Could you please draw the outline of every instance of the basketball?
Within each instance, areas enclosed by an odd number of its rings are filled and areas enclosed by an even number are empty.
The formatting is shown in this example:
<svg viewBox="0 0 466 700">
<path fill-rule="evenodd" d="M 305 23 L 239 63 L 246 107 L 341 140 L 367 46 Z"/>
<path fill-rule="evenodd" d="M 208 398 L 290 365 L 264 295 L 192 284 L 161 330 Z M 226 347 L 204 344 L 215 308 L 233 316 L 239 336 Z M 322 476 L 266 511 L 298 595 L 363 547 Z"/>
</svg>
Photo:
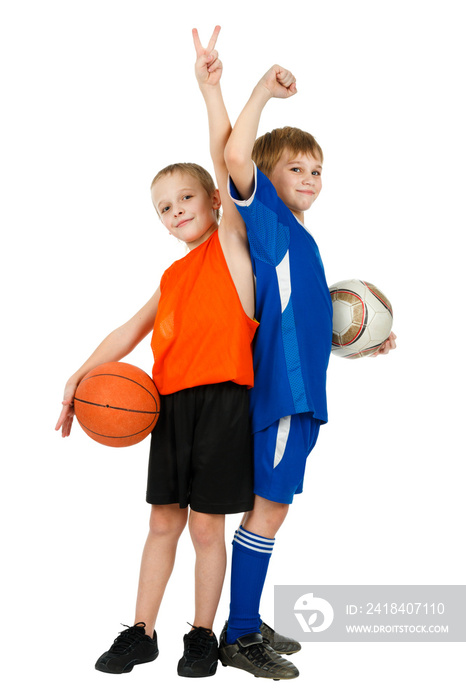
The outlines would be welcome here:
<svg viewBox="0 0 466 700">
<path fill-rule="evenodd" d="M 392 305 L 384 294 L 374 285 L 368 282 L 354 279 L 343 281 L 329 287 L 333 308 L 333 320 L 332 353 L 338 356 L 353 359 L 369 356 L 375 352 L 388 338 L 391 332 L 393 317 Z"/>
<path fill-rule="evenodd" d="M 101 365 L 91 371 L 82 379 L 77 388 L 74 399 L 75 415 L 84 432 L 94 440 L 104 445 L 116 447 L 130 446 L 140 442 L 152 431 L 158 419 L 160 407 L 160 397 L 153 381 L 144 371 L 133 365 L 120 362 L 109 362 Z"/>
</svg>

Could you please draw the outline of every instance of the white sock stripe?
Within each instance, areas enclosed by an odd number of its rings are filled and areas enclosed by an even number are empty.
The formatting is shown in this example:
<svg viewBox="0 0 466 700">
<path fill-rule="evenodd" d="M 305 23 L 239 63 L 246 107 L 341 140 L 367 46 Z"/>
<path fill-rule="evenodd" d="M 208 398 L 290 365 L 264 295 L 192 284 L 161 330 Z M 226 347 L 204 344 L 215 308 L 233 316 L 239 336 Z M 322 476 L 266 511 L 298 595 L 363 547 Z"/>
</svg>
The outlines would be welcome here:
<svg viewBox="0 0 466 700">
<path fill-rule="evenodd" d="M 243 544 L 253 547 L 257 547 L 261 549 L 261 551 L 267 551 L 271 552 L 273 549 L 273 544 L 268 545 L 261 542 L 257 542 L 253 540 L 243 537 L 240 533 L 233 538 L 236 542 Z"/>
<path fill-rule="evenodd" d="M 242 546 L 247 548 L 261 553 L 270 554 L 272 553 L 272 546 L 268 549 L 262 548 L 258 546 L 253 546 L 245 541 L 236 536 L 234 538 L 234 542 L 241 545 Z"/>
<path fill-rule="evenodd" d="M 241 525 L 235 534 L 240 534 L 253 540 L 257 540 L 266 545 L 272 544 L 272 547 L 275 542 L 275 538 L 267 538 L 257 535 L 246 530 L 242 526 Z"/>
</svg>

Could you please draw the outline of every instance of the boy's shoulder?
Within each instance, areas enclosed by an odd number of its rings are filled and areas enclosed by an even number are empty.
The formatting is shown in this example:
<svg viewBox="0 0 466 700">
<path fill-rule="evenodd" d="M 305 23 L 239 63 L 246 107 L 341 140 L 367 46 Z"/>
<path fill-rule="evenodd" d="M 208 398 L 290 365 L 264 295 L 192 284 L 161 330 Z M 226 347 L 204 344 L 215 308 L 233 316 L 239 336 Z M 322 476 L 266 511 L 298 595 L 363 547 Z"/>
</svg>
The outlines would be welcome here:
<svg viewBox="0 0 466 700">
<path fill-rule="evenodd" d="M 295 218 L 289 209 L 279 197 L 275 187 L 267 176 L 261 170 L 253 161 L 254 169 L 253 191 L 247 200 L 242 200 L 233 182 L 229 175 L 228 186 L 230 195 L 240 211 L 253 207 L 253 205 L 262 205 L 271 210 L 279 213 L 287 219 L 291 216 L 290 221 Z"/>
</svg>

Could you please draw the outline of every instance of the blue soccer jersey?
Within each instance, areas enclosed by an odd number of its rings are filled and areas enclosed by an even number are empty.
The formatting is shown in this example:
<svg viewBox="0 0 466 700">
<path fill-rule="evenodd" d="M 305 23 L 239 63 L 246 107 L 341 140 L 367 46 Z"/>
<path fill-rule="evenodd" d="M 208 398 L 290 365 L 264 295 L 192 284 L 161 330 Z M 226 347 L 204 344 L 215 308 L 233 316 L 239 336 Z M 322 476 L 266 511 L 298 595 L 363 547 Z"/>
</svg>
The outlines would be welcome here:
<svg viewBox="0 0 466 700">
<path fill-rule="evenodd" d="M 262 430 L 284 416 L 308 412 L 321 422 L 327 422 L 326 375 L 332 340 L 332 304 L 318 247 L 311 235 L 282 201 L 268 178 L 255 166 L 255 190 L 248 200 L 241 201 L 230 178 L 230 193 L 246 225 L 256 284 L 256 318 L 261 323 L 256 334 L 254 353 L 254 388 L 249 392 L 253 433 Z"/>
</svg>

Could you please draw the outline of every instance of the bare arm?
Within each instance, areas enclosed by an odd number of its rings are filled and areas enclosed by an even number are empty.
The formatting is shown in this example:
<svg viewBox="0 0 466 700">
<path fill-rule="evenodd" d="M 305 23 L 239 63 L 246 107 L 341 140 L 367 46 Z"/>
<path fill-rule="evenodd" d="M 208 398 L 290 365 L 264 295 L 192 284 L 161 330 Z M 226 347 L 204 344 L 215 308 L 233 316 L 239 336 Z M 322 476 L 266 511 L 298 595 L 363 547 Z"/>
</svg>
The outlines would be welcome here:
<svg viewBox="0 0 466 700">
<path fill-rule="evenodd" d="M 223 210 L 223 219 L 228 226 L 239 227 L 243 230 L 242 220 L 228 194 L 227 185 L 228 173 L 224 157 L 225 147 L 232 130 L 230 120 L 223 99 L 220 83 L 223 67 L 218 57 L 218 52 L 214 49 L 221 27 L 216 26 L 208 45 L 205 49 L 200 41 L 197 29 L 193 29 L 193 37 L 196 53 L 195 74 L 206 105 L 208 118 L 210 151 Z"/>
<path fill-rule="evenodd" d="M 210 149 L 223 210 L 223 214 L 219 227 L 219 238 L 229 270 L 246 314 L 253 319 L 254 313 L 254 289 L 252 267 L 245 224 L 228 192 L 228 173 L 224 158 L 225 147 L 231 132 L 231 126 L 220 88 L 220 80 L 222 72 L 222 65 L 214 48 L 220 29 L 217 25 L 206 49 L 202 47 L 196 29 L 192 32 L 197 56 L 195 68 L 196 77 L 207 108 L 210 142 Z"/>
<path fill-rule="evenodd" d="M 102 342 L 85 362 L 70 378 L 66 384 L 64 393 L 63 406 L 55 430 L 62 428 L 62 436 L 66 438 L 70 433 L 74 414 L 73 401 L 77 386 L 83 377 L 90 371 L 101 364 L 120 360 L 128 354 L 146 337 L 153 327 L 160 297 L 160 289 L 157 289 L 152 298 L 130 319 L 126 323 L 112 331 Z"/>
<path fill-rule="evenodd" d="M 261 79 L 252 92 L 251 96 L 237 120 L 227 144 L 224 154 L 227 168 L 242 200 L 248 199 L 253 191 L 253 185 L 254 171 L 251 156 L 259 125 L 261 113 L 270 98 L 274 97 L 283 98 L 289 97 L 297 93 L 295 79 L 291 72 L 275 64 Z"/>
</svg>

